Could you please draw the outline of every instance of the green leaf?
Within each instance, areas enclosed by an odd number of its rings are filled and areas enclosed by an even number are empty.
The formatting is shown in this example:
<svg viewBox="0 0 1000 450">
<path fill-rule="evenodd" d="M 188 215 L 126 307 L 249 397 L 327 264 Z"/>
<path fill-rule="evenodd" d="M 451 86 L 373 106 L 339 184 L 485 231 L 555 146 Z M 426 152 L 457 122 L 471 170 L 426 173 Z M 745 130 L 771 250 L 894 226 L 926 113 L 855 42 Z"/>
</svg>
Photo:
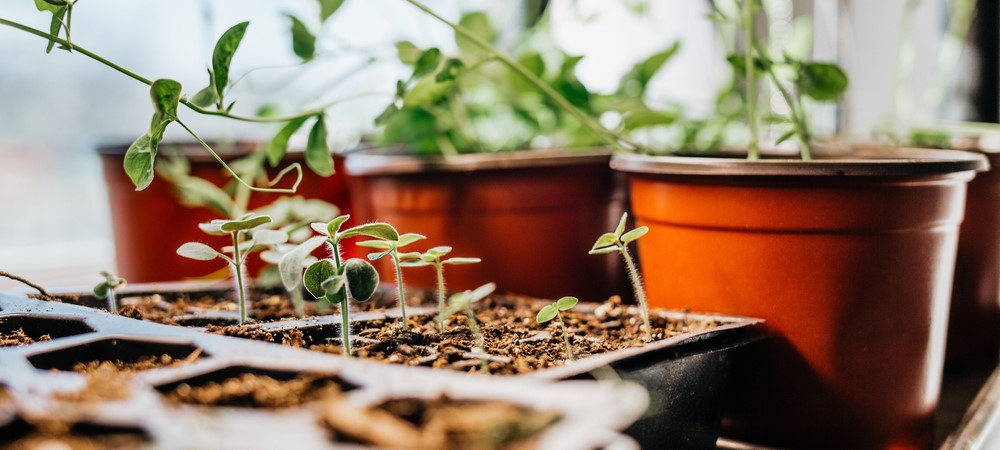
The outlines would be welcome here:
<svg viewBox="0 0 1000 450">
<path fill-rule="evenodd" d="M 579 299 L 575 297 L 567 296 L 559 299 L 555 304 L 558 308 L 559 311 L 565 311 L 570 309 L 577 305 L 579 301 Z"/>
<path fill-rule="evenodd" d="M 215 91 L 215 87 L 210 85 L 202 89 L 191 98 L 191 102 L 200 107 L 207 107 L 215 104 L 218 100 L 217 92 Z"/>
<path fill-rule="evenodd" d="M 809 62 L 802 64 L 798 85 L 801 93 L 818 101 L 837 101 L 848 87 L 848 77 L 837 64 Z"/>
<path fill-rule="evenodd" d="M 379 277 L 378 273 L 372 265 L 366 261 L 356 258 L 351 258 L 345 262 L 345 273 L 352 298 L 359 302 L 364 302 L 371 298 L 375 292 L 379 283 Z"/>
<path fill-rule="evenodd" d="M 487 283 L 477 288 L 470 293 L 469 292 L 468 299 L 470 303 L 477 302 L 484 299 L 494 292 L 496 288 L 496 283 Z"/>
<path fill-rule="evenodd" d="M 238 48 L 248 26 L 250 22 L 242 22 L 228 29 L 219 39 L 216 44 L 213 52 L 212 63 L 214 76 L 212 81 L 214 85 L 217 99 L 222 99 L 224 96 L 225 89 L 229 82 L 230 65 L 234 55 Z"/>
<path fill-rule="evenodd" d="M 778 145 L 786 141 L 794 136 L 795 136 L 796 132 L 794 129 L 790 129 L 792 130 L 789 130 L 783 134 L 776 140 L 775 145 Z"/>
<path fill-rule="evenodd" d="M 443 256 L 451 252 L 453 248 L 449 246 L 437 246 L 427 250 L 427 253 L 434 256 Z"/>
<path fill-rule="evenodd" d="M 258 117 L 273 117 L 277 116 L 281 113 L 281 109 L 279 105 L 271 103 L 270 103 L 259 106 L 255 114 Z"/>
<path fill-rule="evenodd" d="M 613 233 L 606 233 L 601 235 L 592 248 L 592 249 L 596 249 L 614 245 L 618 242 L 618 237 Z"/>
<path fill-rule="evenodd" d="M 397 41 L 395 45 L 398 57 L 401 62 L 407 65 L 412 65 L 417 62 L 422 54 L 422 51 L 410 41 Z"/>
<path fill-rule="evenodd" d="M 557 315 L 559 310 L 555 304 L 547 305 L 540 310 L 536 317 L 536 322 L 541 323 L 545 323 L 554 319 Z"/>
<path fill-rule="evenodd" d="M 180 98 L 182 87 L 180 83 L 174 80 L 166 79 L 157 79 L 151 84 L 150 93 L 154 108 L 154 113 L 151 125 L 151 131 L 166 122 L 172 121 L 177 119 L 177 109 Z M 162 130 L 160 134 L 162 137 Z"/>
<path fill-rule="evenodd" d="M 614 235 L 616 238 L 621 236 L 625 229 L 627 221 L 627 212 L 624 212 L 614 232 Z"/>
<path fill-rule="evenodd" d="M 67 5 L 65 0 L 35 0 L 35 5 L 38 11 L 56 13 L 59 9 Z"/>
<path fill-rule="evenodd" d="M 325 177 L 334 174 L 334 166 L 333 159 L 327 141 L 327 132 L 324 118 L 320 116 L 309 133 L 305 155 L 305 161 L 307 166 L 315 173 Z"/>
<path fill-rule="evenodd" d="M 396 249 L 392 248 L 389 249 L 382 252 L 372 253 L 368 254 L 367 257 L 369 260 L 374 261 L 381 259 L 390 254 Z"/>
<path fill-rule="evenodd" d="M 325 22 L 328 18 L 334 14 L 343 4 L 345 0 L 319 0 L 320 6 L 320 16 L 321 20 Z"/>
<path fill-rule="evenodd" d="M 229 234 L 226 232 L 222 231 L 221 226 L 227 221 L 221 220 L 214 220 L 208 223 L 202 223 L 198 224 L 198 228 L 207 234 L 212 235 L 218 235 L 220 236 Z"/>
<path fill-rule="evenodd" d="M 396 248 L 405 246 L 426 238 L 426 236 L 415 233 L 405 233 L 407 234 L 400 235 L 395 244 Z"/>
<path fill-rule="evenodd" d="M 107 282 L 101 282 L 94 287 L 93 292 L 96 297 L 103 299 L 107 297 L 110 287 Z"/>
<path fill-rule="evenodd" d="M 355 245 L 366 248 L 370 248 L 378 250 L 389 250 L 393 249 L 393 245 L 390 241 L 376 240 L 365 241 L 359 242 Z"/>
<path fill-rule="evenodd" d="M 402 253 L 397 256 L 401 261 L 406 260 L 415 260 L 420 259 L 421 255 L 422 256 L 420 252 L 408 252 L 406 253 Z"/>
<path fill-rule="evenodd" d="M 280 230 L 273 230 L 263 229 L 254 232 L 252 236 L 255 245 L 269 245 L 282 244 L 288 242 L 288 233 Z"/>
<path fill-rule="evenodd" d="M 279 273 L 283 284 L 289 291 L 297 288 L 301 282 L 302 278 L 302 268 L 305 261 L 311 254 L 314 251 L 324 244 L 327 240 L 325 236 L 315 236 L 307 240 L 291 251 L 282 256 L 278 264 Z"/>
<path fill-rule="evenodd" d="M 680 41 L 675 41 L 668 49 L 655 53 L 644 60 L 638 63 L 622 78 L 621 87 L 622 91 L 629 91 L 633 85 L 636 89 L 635 92 L 628 92 L 634 96 L 640 96 L 645 93 L 648 85 L 652 79 L 666 63 L 676 55 L 680 49 Z"/>
<path fill-rule="evenodd" d="M 596 255 L 607 254 L 621 251 L 617 246 L 609 246 L 611 247 L 595 248 L 591 249 L 588 253 L 592 255 Z"/>
<path fill-rule="evenodd" d="M 173 184 L 177 195 L 182 204 L 189 207 L 196 207 L 205 206 L 221 212 L 226 215 L 230 215 L 234 207 L 232 198 L 224 190 L 212 183 L 204 179 L 196 177 L 186 176 L 179 178 L 166 176 Z M 160 168 L 165 167 L 161 163 Z"/>
<path fill-rule="evenodd" d="M 341 215 L 336 217 L 326 224 L 326 231 L 329 236 L 336 236 L 342 226 L 346 221 L 350 219 L 350 215 Z"/>
<path fill-rule="evenodd" d="M 175 252 L 179 255 L 191 259 L 205 261 L 210 261 L 220 256 L 220 253 L 205 244 L 196 242 L 187 242 L 179 247 Z"/>
<path fill-rule="evenodd" d="M 132 143 L 128 149 L 124 158 L 124 170 L 135 186 L 137 191 L 142 191 L 150 185 L 154 177 L 154 163 L 156 151 L 151 137 L 150 132 L 145 133 Z"/>
<path fill-rule="evenodd" d="M 331 293 L 336 293 L 343 289 L 347 281 L 346 277 L 342 275 L 335 275 L 331 277 L 324 280 L 320 283 L 322 289 L 326 294 L 327 297 Z"/>
<path fill-rule="evenodd" d="M 445 62 L 442 68 L 435 77 L 435 81 L 442 82 L 453 80 L 461 73 L 464 68 L 464 65 L 461 60 L 453 58 L 448 58 Z"/>
<path fill-rule="evenodd" d="M 338 240 L 361 235 L 391 241 L 395 241 L 399 239 L 399 235 L 395 228 L 386 223 L 376 222 L 357 226 L 344 231 L 337 236 Z"/>
<path fill-rule="evenodd" d="M 50 22 L 49 34 L 59 37 L 60 31 L 63 27 L 63 21 L 66 15 L 68 8 L 66 7 L 57 7 L 55 11 L 53 11 L 53 16 Z M 50 53 L 57 42 L 50 40 L 46 48 L 46 53 Z"/>
<path fill-rule="evenodd" d="M 742 53 L 735 53 L 729 55 L 727 59 L 735 75 L 739 77 L 745 77 L 746 73 L 745 60 L 746 56 Z M 755 73 L 762 73 L 768 70 L 770 66 L 770 62 L 759 57 L 760 56 L 754 56 L 754 65 Z"/>
<path fill-rule="evenodd" d="M 316 45 L 316 37 L 311 33 L 303 22 L 296 17 L 290 14 L 285 14 L 291 21 L 292 47 L 294 53 L 305 61 L 309 61 L 315 57 Z"/>
<path fill-rule="evenodd" d="M 281 128 L 268 145 L 267 153 L 268 161 L 272 167 L 277 166 L 286 153 L 289 139 L 305 122 L 309 118 L 303 117 L 288 122 Z"/>
<path fill-rule="evenodd" d="M 406 92 L 403 98 L 403 105 L 407 108 L 421 108 L 436 103 L 445 97 L 454 88 L 454 81 L 437 82 L 434 78 L 427 77 L 416 83 L 410 90 Z"/>
<path fill-rule="evenodd" d="M 428 263 L 436 263 L 439 257 L 436 256 L 431 254 L 422 254 L 420 257 L 421 260 Z"/>
<path fill-rule="evenodd" d="M 316 232 L 326 236 L 329 236 L 327 227 L 327 223 L 315 222 L 310 224 L 310 228 Z"/>
<path fill-rule="evenodd" d="M 323 282 L 337 275 L 337 272 L 333 262 L 328 259 L 323 259 L 314 263 L 307 268 L 303 276 L 303 283 L 308 292 L 316 298 L 323 298 L 328 294 L 322 286 Z"/>
<path fill-rule="evenodd" d="M 410 79 L 417 79 L 435 71 L 440 63 L 442 56 L 440 50 L 435 47 L 422 52 L 415 64 L 414 70 Z"/>
<path fill-rule="evenodd" d="M 272 220 L 271 216 L 264 215 L 254 216 L 252 215 L 243 219 L 226 221 L 220 225 L 220 230 L 229 233 L 237 231 L 242 231 L 249 230 L 258 226 L 271 222 Z"/>
<path fill-rule="evenodd" d="M 454 257 L 446 260 L 442 261 L 443 264 L 458 265 L 464 265 L 480 263 L 482 260 L 479 258 L 457 257 Z"/>
<path fill-rule="evenodd" d="M 386 124 L 400 109 L 394 104 L 396 103 L 392 103 L 387 106 L 385 110 L 377 116 L 374 122 L 377 126 L 382 126 Z"/>
<path fill-rule="evenodd" d="M 412 268 L 432 266 L 433 264 L 427 261 L 417 259 L 419 260 L 409 260 L 400 262 L 400 266 L 406 268 Z"/>
<path fill-rule="evenodd" d="M 640 238 L 649 232 L 649 228 L 645 226 L 641 226 L 628 232 L 621 236 L 621 240 L 623 244 L 628 244 Z"/>
<path fill-rule="evenodd" d="M 459 21 L 459 25 L 472 32 L 472 34 L 490 44 L 494 44 L 499 34 L 487 15 L 479 11 L 464 14 Z M 470 40 L 456 32 L 455 37 L 456 43 L 461 51 L 471 53 L 483 51 L 483 49 Z"/>
<path fill-rule="evenodd" d="M 521 56 L 518 60 L 518 62 L 532 73 L 538 77 L 544 77 L 546 71 L 544 59 L 538 52 L 530 52 Z"/>
</svg>

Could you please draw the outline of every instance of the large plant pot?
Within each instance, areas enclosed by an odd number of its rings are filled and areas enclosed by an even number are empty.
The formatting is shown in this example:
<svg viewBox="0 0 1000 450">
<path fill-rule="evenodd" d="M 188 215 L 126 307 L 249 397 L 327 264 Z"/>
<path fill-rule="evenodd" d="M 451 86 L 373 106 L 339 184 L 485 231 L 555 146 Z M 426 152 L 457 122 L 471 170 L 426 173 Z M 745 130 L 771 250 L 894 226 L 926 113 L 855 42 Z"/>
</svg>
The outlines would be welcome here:
<svg viewBox="0 0 1000 450">
<path fill-rule="evenodd" d="M 792 448 L 928 448 L 932 438 L 932 417 L 939 397 L 952 276 L 968 181 L 987 165 L 984 158 L 970 153 L 917 151 L 853 156 L 809 162 L 793 160 L 750 161 L 727 158 L 616 156 L 611 166 L 630 175 L 632 205 L 638 224 L 651 227 L 638 248 L 652 305 L 762 317 L 774 338 L 753 345 L 735 376 L 734 401 L 724 423 L 724 435 L 757 443 Z"/>
<path fill-rule="evenodd" d="M 952 299 L 947 348 L 947 361 L 948 365 L 987 367 L 995 367 L 1000 361 L 1000 151 L 981 151 L 989 160 L 992 170 L 979 174 L 968 186 L 964 221 L 961 225 Z"/>
<path fill-rule="evenodd" d="M 548 298 L 572 295 L 587 299 L 598 299 L 628 291 L 622 266 L 618 261 L 601 260 L 586 254 L 597 237 L 613 227 L 627 204 L 624 191 L 607 165 L 611 155 L 605 150 L 570 151 L 560 150 L 537 150 L 499 154 L 472 154 L 453 157 L 419 157 L 360 152 L 349 155 L 346 164 L 355 211 L 366 221 L 383 221 L 393 224 L 401 232 L 416 232 L 427 236 L 426 246 L 448 245 L 454 248 L 454 256 L 482 257 L 483 264 L 448 268 L 449 290 L 455 291 L 472 288 L 494 280 L 501 290 Z M 432 289 L 436 287 L 433 268 L 406 270 L 403 277 L 408 285 Z M 395 279 L 391 261 L 387 258 L 377 265 L 383 279 Z"/>
<path fill-rule="evenodd" d="M 228 272 L 219 272 L 222 267 L 218 261 L 195 261 L 177 256 L 176 249 L 185 242 L 194 241 L 204 242 L 219 248 L 230 243 L 227 237 L 208 236 L 196 226 L 200 223 L 221 218 L 218 213 L 206 207 L 192 208 L 182 205 L 178 200 L 173 184 L 159 176 L 144 191 L 137 191 L 123 169 L 123 159 L 128 145 L 99 147 L 112 218 L 118 275 L 132 282 L 153 282 L 202 278 L 214 273 L 229 276 Z M 335 175 L 323 178 L 305 168 L 303 180 L 296 195 L 312 199 L 319 199 L 335 204 L 345 213 L 351 210 L 342 167 L 343 158 L 335 155 Z M 161 154 L 179 153 L 190 160 L 191 176 L 203 178 L 221 187 L 233 179 L 199 144 L 163 144 L 159 145 Z M 232 145 L 222 156 L 229 161 L 245 156 L 256 149 L 256 143 L 243 142 Z M 254 193 L 248 206 L 252 209 L 272 203 L 282 194 Z M 290 151 L 279 169 L 292 162 L 303 162 L 302 151 Z M 255 254 L 251 259 L 250 272 L 255 275 L 261 264 Z M 277 170 L 269 169 L 269 177 L 277 176 Z"/>
</svg>

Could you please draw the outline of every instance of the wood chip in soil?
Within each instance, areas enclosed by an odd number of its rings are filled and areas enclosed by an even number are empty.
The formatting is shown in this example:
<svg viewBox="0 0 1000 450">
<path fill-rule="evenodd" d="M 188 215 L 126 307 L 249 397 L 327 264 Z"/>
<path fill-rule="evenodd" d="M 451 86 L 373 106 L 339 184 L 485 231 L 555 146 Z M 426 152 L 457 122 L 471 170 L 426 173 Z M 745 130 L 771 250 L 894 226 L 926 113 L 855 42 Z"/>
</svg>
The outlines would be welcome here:
<svg viewBox="0 0 1000 450">
<path fill-rule="evenodd" d="M 26 334 L 22 328 L 18 328 L 8 333 L 0 333 L 0 347 L 17 347 L 32 344 L 38 342 L 42 342 L 51 340 L 51 336 L 47 334 L 40 336 L 36 339 Z"/>
<path fill-rule="evenodd" d="M 342 392 L 341 386 L 336 379 L 330 376 L 312 375 L 304 375 L 288 380 L 280 380 L 264 375 L 245 373 L 238 376 L 193 386 L 183 383 L 164 394 L 166 398 L 174 402 L 198 405 L 262 408 L 284 408 L 302 405 L 322 398 L 339 397 Z"/>
<path fill-rule="evenodd" d="M 434 399 L 393 399 L 372 407 L 359 406 L 343 401 L 330 401 L 323 404 L 325 424 L 333 430 L 338 441 L 359 443 L 381 448 L 422 449 L 474 449 L 478 450 L 534 448 L 533 441 L 535 437 L 559 419 L 560 414 L 550 411 L 537 411 L 507 402 L 495 400 L 484 401 L 457 400 L 442 397 Z"/>
</svg>

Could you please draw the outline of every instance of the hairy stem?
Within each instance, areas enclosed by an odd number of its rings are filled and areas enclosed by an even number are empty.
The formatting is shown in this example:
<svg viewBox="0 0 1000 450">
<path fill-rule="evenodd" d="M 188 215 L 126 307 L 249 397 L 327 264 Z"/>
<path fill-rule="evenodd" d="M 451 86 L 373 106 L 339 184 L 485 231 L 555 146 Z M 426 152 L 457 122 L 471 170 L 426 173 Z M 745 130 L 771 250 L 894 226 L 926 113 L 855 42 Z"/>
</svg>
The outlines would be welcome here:
<svg viewBox="0 0 1000 450">
<path fill-rule="evenodd" d="M 236 289 L 238 294 L 240 318 L 239 319 L 239 325 L 243 325 L 246 321 L 247 317 L 246 304 L 246 296 L 244 286 L 241 254 L 238 241 L 240 232 L 238 231 L 231 234 L 233 245 L 233 258 L 232 265 L 234 272 L 234 276 L 236 283 Z"/>
<path fill-rule="evenodd" d="M 405 294 L 402 273 L 397 249 L 394 248 L 391 253 L 395 268 L 399 302 L 401 311 L 403 327 L 404 331 L 408 330 L 408 320 L 405 308 Z"/>
<path fill-rule="evenodd" d="M 557 311 L 557 317 L 559 321 L 561 327 L 565 345 L 566 349 L 567 359 L 572 361 L 574 358 L 567 328 L 561 316 L 561 313 Z"/>
<path fill-rule="evenodd" d="M 345 286 L 344 288 L 348 293 L 345 297 L 344 301 L 342 301 L 340 306 L 342 318 L 342 343 L 344 350 L 344 355 L 349 357 L 352 355 L 350 339 L 349 303 L 349 289 Z"/>
<path fill-rule="evenodd" d="M 443 271 L 444 269 L 442 264 L 439 262 L 435 265 L 437 280 L 437 290 L 439 307 L 438 322 L 438 331 L 439 333 L 444 331 L 444 319 L 445 297 L 445 287 Z"/>
<path fill-rule="evenodd" d="M 646 340 L 651 342 L 652 336 L 648 308 L 640 274 L 625 244 L 619 244 L 619 248 L 625 261 L 633 288 L 640 308 Z"/>
</svg>

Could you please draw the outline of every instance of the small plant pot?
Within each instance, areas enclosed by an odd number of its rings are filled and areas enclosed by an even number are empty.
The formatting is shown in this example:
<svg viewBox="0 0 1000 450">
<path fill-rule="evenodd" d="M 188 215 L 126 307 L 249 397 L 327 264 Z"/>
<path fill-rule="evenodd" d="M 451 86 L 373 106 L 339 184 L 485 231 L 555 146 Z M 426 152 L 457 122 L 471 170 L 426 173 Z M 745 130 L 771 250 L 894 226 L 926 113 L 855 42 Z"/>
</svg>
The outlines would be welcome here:
<svg viewBox="0 0 1000 450">
<path fill-rule="evenodd" d="M 206 207 L 190 208 L 179 203 L 173 184 L 159 176 L 143 191 L 137 191 L 123 169 L 123 157 L 129 145 L 99 147 L 110 207 L 114 237 L 117 274 L 131 282 L 143 283 L 201 278 L 214 274 L 228 275 L 217 262 L 196 261 L 177 256 L 176 249 L 184 243 L 191 241 L 204 242 L 218 248 L 230 243 L 226 237 L 209 236 L 199 231 L 198 224 L 221 218 L 217 212 Z M 328 178 L 321 177 L 304 168 L 304 177 L 296 195 L 306 198 L 323 200 L 335 204 L 345 213 L 351 210 L 342 167 L 343 158 L 335 155 L 335 167 L 338 172 Z M 161 158 L 174 153 L 181 155 L 190 161 L 192 176 L 203 178 L 220 187 L 233 180 L 210 154 L 197 143 L 178 144 L 160 143 Z M 216 148 L 227 162 L 245 156 L 257 149 L 257 142 L 240 142 L 227 149 L 220 145 Z M 280 194 L 260 193 L 251 195 L 249 209 L 258 208 L 273 202 L 279 198 Z M 268 169 L 268 175 L 273 178 L 280 169 L 293 162 L 303 162 L 302 151 L 290 151 L 278 169 Z M 249 260 L 250 273 L 255 275 L 262 265 L 256 255 Z"/>
<path fill-rule="evenodd" d="M 637 223 L 651 228 L 638 247 L 651 305 L 762 317 L 772 338 L 750 346 L 735 375 L 734 400 L 724 422 L 723 435 L 765 445 L 796 448 L 876 448 L 923 449 L 931 445 L 932 418 L 938 399 L 942 374 L 951 281 L 968 180 L 988 166 L 983 156 L 959 152 L 901 151 L 822 158 L 818 161 L 778 160 L 749 161 L 733 158 L 616 156 L 611 166 L 629 174 L 633 209 Z"/>
<path fill-rule="evenodd" d="M 453 255 L 483 258 L 482 264 L 450 268 L 447 277 L 450 290 L 456 291 L 474 288 L 488 282 L 496 282 L 500 290 L 547 298 L 573 295 L 586 299 L 598 299 L 628 291 L 623 268 L 617 262 L 589 257 L 586 252 L 600 234 L 613 227 L 627 204 L 623 184 L 608 167 L 610 153 L 606 150 L 536 150 L 493 154 L 470 154 L 451 157 L 417 157 L 367 151 L 349 154 L 346 163 L 354 209 L 364 221 L 384 221 L 392 224 L 401 232 L 416 232 L 427 236 L 426 244 L 453 246 Z M 431 289 L 436 288 L 433 268 L 404 272 L 406 284 Z M 395 276 L 391 261 L 385 260 L 376 265 L 383 279 L 392 280 Z"/>
<path fill-rule="evenodd" d="M 36 319 L 33 331 L 42 330 L 51 318 L 52 340 L 0 350 L 0 437 L 7 444 L 42 439 L 54 445 L 78 448 L 173 448 L 310 449 L 400 447 L 400 437 L 411 436 L 406 448 L 500 448 L 499 441 L 523 448 L 586 450 L 594 448 L 639 449 L 635 442 L 619 432 L 638 418 L 649 402 L 645 390 L 633 384 L 580 381 L 558 383 L 520 378 L 492 379 L 379 364 L 131 319 L 73 305 L 0 295 L 0 318 Z M 61 320 L 84 323 L 91 332 L 77 335 L 56 335 Z"/>
</svg>

